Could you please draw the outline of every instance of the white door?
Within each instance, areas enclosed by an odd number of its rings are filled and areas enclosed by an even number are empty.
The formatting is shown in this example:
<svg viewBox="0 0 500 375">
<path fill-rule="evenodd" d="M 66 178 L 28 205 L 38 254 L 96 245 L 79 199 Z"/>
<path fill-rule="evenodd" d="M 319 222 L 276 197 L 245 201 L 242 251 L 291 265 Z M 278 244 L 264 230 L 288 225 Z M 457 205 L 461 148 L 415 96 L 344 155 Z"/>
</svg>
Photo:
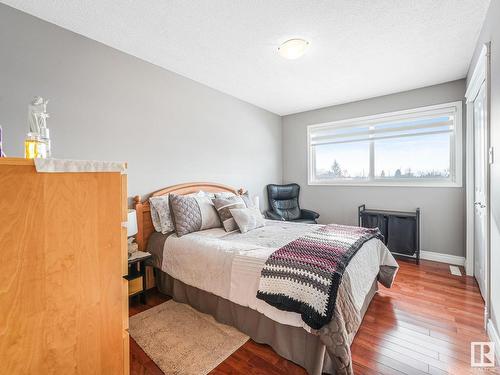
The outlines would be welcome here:
<svg viewBox="0 0 500 375">
<path fill-rule="evenodd" d="M 486 273 L 487 225 L 487 189 L 486 172 L 487 165 L 486 120 L 487 110 L 486 106 L 487 102 L 485 84 L 483 83 L 473 103 L 474 139 L 474 274 L 477 280 L 479 287 L 484 298 L 487 292 L 486 287 Z"/>
</svg>

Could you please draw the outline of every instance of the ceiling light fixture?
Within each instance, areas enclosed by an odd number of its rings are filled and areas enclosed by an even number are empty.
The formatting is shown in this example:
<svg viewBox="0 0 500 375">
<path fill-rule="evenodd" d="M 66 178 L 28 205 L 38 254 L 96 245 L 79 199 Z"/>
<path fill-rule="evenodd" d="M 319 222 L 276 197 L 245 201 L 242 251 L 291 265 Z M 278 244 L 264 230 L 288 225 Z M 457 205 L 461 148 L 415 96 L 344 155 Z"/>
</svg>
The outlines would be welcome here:
<svg viewBox="0 0 500 375">
<path fill-rule="evenodd" d="M 309 45 L 309 42 L 303 39 L 295 38 L 297 39 L 292 39 L 288 40 L 281 44 L 278 49 L 278 53 L 283 57 L 287 59 L 295 59 L 299 58 L 304 55 L 306 50 Z"/>
</svg>

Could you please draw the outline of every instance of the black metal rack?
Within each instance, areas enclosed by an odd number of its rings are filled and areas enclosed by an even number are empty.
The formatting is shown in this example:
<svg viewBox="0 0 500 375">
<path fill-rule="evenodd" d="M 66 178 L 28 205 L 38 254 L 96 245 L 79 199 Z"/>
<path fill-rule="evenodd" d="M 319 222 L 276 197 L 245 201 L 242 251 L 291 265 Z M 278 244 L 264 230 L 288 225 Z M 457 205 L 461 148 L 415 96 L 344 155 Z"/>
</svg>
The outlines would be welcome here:
<svg viewBox="0 0 500 375">
<path fill-rule="evenodd" d="M 391 252 L 398 256 L 415 259 L 417 264 L 419 264 L 420 258 L 420 209 L 418 208 L 414 211 L 400 211 L 373 209 L 366 209 L 365 204 L 358 206 L 358 225 L 365 227 L 378 227 L 384 237 L 384 244 L 388 247 Z"/>
</svg>

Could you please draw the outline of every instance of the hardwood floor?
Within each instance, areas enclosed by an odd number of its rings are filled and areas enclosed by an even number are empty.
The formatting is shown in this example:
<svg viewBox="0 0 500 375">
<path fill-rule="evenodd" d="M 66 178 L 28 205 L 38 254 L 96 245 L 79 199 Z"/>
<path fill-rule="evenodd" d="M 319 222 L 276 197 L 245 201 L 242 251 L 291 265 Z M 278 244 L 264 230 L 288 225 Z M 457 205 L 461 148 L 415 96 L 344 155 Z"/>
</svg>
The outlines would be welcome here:
<svg viewBox="0 0 500 375">
<path fill-rule="evenodd" d="M 483 329 L 483 313 L 484 305 L 477 284 L 473 278 L 465 276 L 452 276 L 447 264 L 424 261 L 418 266 L 409 261 L 399 260 L 401 267 L 394 286 L 390 289 L 382 287 L 374 298 L 351 347 L 355 374 L 405 374 L 409 375 L 428 374 L 436 375 L 447 374 L 500 374 L 499 369 L 474 369 L 470 367 L 470 341 L 489 341 Z M 237 374 L 306 375 L 302 368 L 278 356 L 269 346 L 258 344 L 250 340 L 214 369 L 211 374 Z M 149 375 L 163 373 L 131 338 L 131 374 Z M 148 305 L 141 305 L 136 302 L 131 303 L 129 315 L 133 315 L 165 301 L 169 298 L 153 290 L 148 295 Z"/>
</svg>

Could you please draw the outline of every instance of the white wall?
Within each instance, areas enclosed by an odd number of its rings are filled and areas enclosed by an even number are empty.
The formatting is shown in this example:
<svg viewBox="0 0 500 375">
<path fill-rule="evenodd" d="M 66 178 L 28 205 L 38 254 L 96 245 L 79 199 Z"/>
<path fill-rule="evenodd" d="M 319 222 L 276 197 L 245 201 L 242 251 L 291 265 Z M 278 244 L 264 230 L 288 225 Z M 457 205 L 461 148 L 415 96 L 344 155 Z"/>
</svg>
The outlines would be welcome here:
<svg viewBox="0 0 500 375">
<path fill-rule="evenodd" d="M 321 214 L 320 221 L 324 223 L 333 223 L 353 224 L 357 223 L 357 207 L 363 203 L 372 208 L 404 210 L 412 210 L 420 206 L 422 213 L 421 246 L 422 250 L 461 256 L 465 255 L 465 188 L 394 187 L 307 186 L 307 148 L 306 129 L 307 125 L 382 113 L 454 101 L 463 100 L 465 92 L 465 84 L 464 79 L 444 84 L 356 102 L 285 116 L 283 120 L 283 179 L 285 183 L 296 182 L 301 185 L 301 207 L 316 210 Z"/>
<path fill-rule="evenodd" d="M 491 65 L 490 94 L 491 96 L 490 111 L 491 144 L 494 148 L 495 158 L 493 163 L 490 168 L 491 216 L 491 309 L 492 319 L 497 330 L 499 333 L 500 315 L 500 20 L 500 1 L 491 1 L 490 7 L 487 14 L 476 48 L 475 54 L 470 67 L 468 79 L 472 77 L 472 70 L 476 64 L 477 59 L 484 43 L 491 42 Z"/>
<path fill-rule="evenodd" d="M 23 142 L 27 129 L 27 105 L 34 95 L 40 95 L 49 99 L 49 126 L 53 139 L 54 157 L 65 158 L 114 160 L 127 161 L 129 166 L 129 195 L 146 194 L 163 187 L 189 181 L 214 181 L 246 188 L 261 195 L 261 202 L 267 202 L 263 195 L 265 184 L 282 182 L 281 117 L 89 39 L 0 4 L 0 123 L 4 131 L 4 148 L 8 156 L 23 156 Z"/>
</svg>

